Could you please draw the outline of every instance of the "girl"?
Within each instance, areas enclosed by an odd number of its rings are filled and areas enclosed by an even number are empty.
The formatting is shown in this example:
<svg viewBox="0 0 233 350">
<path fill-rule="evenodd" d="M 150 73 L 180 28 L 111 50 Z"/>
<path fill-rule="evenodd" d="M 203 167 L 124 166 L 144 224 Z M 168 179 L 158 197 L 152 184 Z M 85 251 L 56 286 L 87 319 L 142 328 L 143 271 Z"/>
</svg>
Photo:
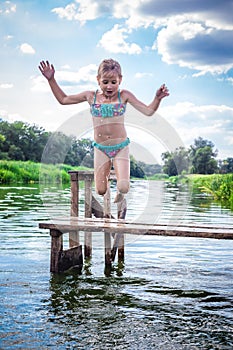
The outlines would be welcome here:
<svg viewBox="0 0 233 350">
<path fill-rule="evenodd" d="M 164 83 L 157 91 L 153 100 L 148 106 L 140 101 L 128 90 L 118 90 L 122 80 L 121 65 L 113 59 L 107 59 L 102 61 L 98 69 L 97 80 L 100 90 L 94 91 L 86 91 L 73 95 L 66 95 L 55 80 L 55 71 L 54 66 L 47 61 L 41 61 L 39 67 L 40 70 L 47 80 L 54 95 L 60 104 L 66 105 L 71 104 L 76 104 L 87 101 L 90 106 L 90 111 L 93 120 L 94 134 L 94 168 L 96 192 L 101 195 L 106 194 L 108 178 L 113 162 L 117 180 L 117 194 L 114 202 L 119 202 L 123 199 L 123 195 L 129 191 L 130 177 L 129 138 L 128 140 L 124 122 L 124 115 L 126 108 L 126 104 L 129 103 L 139 111 L 145 115 L 149 116 L 153 115 L 158 108 L 162 99 L 170 94 Z"/>
</svg>

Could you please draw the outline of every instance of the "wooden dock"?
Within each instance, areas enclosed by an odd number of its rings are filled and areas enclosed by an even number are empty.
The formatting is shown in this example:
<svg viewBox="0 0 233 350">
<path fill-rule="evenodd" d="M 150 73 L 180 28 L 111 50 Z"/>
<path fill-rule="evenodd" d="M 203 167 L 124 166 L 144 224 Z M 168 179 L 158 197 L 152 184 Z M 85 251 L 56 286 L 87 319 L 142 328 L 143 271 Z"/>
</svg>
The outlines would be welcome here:
<svg viewBox="0 0 233 350">
<path fill-rule="evenodd" d="M 178 226 L 174 224 L 156 224 L 138 223 L 130 222 L 125 220 L 126 212 L 126 204 L 125 200 L 118 204 L 118 217 L 116 220 L 111 213 L 110 188 L 104 198 L 104 207 L 102 207 L 92 194 L 92 183 L 94 178 L 93 172 L 75 171 L 70 172 L 71 180 L 71 216 L 67 218 L 55 218 L 47 222 L 39 223 L 39 228 L 50 230 L 51 242 L 50 272 L 58 272 L 66 270 L 73 266 L 77 266 L 81 268 L 83 263 L 82 248 L 79 241 L 79 232 L 84 232 L 84 254 L 85 258 L 92 256 L 92 233 L 102 232 L 104 236 L 105 266 L 110 268 L 118 250 L 118 261 L 124 261 L 124 234 L 139 235 L 144 235 L 193 237 L 219 239 L 233 239 L 233 228 L 229 227 L 221 227 L 217 225 L 193 225 L 183 224 Z M 83 218 L 79 217 L 79 182 L 84 180 L 85 186 L 85 213 Z M 63 251 L 63 234 L 69 233 L 69 249 Z M 114 174 L 109 178 L 114 180 Z"/>
</svg>

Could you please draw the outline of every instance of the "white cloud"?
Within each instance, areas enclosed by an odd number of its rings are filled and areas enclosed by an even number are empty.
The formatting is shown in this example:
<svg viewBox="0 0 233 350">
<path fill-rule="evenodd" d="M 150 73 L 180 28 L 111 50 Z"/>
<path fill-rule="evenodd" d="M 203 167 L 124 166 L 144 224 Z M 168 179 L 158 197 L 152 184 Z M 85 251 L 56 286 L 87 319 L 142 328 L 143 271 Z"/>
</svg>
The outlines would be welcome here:
<svg viewBox="0 0 233 350">
<path fill-rule="evenodd" d="M 16 4 L 15 4 L 10 1 L 4 1 L 0 6 L 1 6 L 0 9 L 0 14 L 5 14 L 7 15 L 11 13 L 15 13 L 16 12 L 16 8 L 17 8 Z"/>
<path fill-rule="evenodd" d="M 12 38 L 13 40 L 13 36 L 11 35 L 6 35 L 5 37 L 4 35 L 4 40 L 7 41 L 11 40 Z"/>
<path fill-rule="evenodd" d="M 69 20 L 76 20 L 83 24 L 89 20 L 94 20 L 104 15 L 107 19 L 112 17 L 124 21 L 120 28 L 119 24 L 115 25 L 112 30 L 105 33 L 98 44 L 107 51 L 115 53 L 138 54 L 142 53 L 142 49 L 137 42 L 128 43 L 129 33 L 140 28 L 155 27 L 155 42 L 152 48 L 157 50 L 162 57 L 163 61 L 169 64 L 176 64 L 198 72 L 193 76 L 203 75 L 207 73 L 216 74 L 221 74 L 229 71 L 233 66 L 233 26 L 232 22 L 233 0 L 194 0 L 187 1 L 173 0 L 136 0 L 129 3 L 125 0 L 114 0 L 110 3 L 102 0 L 98 1 L 88 0 L 77 0 L 70 3 L 65 7 L 54 8 L 52 11 L 62 18 Z"/>
<path fill-rule="evenodd" d="M 1 89 L 8 89 L 13 88 L 13 84 L 11 83 L 1 83 L 0 86 Z"/>
<path fill-rule="evenodd" d="M 142 79 L 140 78 L 148 77 L 152 77 L 153 75 L 154 74 L 144 72 L 144 73 L 139 72 L 135 74 L 135 78 Z"/>
<path fill-rule="evenodd" d="M 116 24 L 111 30 L 103 34 L 103 35 L 98 45 L 102 47 L 107 51 L 114 53 L 136 54 L 141 54 L 142 50 L 138 44 L 134 43 L 127 43 L 125 39 L 129 38 L 128 37 L 129 32 L 127 28 L 124 28 Z"/>
<path fill-rule="evenodd" d="M 65 7 L 60 7 L 52 9 L 52 12 L 56 13 L 60 18 L 70 20 L 74 20 L 78 21 L 82 24 L 86 24 L 84 23 L 89 20 L 93 20 L 97 18 L 101 15 L 99 3 L 97 1 L 89 0 L 76 0 L 76 2 L 73 2 L 69 4 Z"/>
<path fill-rule="evenodd" d="M 20 45 L 20 51 L 24 54 L 35 54 L 35 50 L 32 46 L 27 43 L 24 43 Z"/>
<path fill-rule="evenodd" d="M 198 71 L 194 76 L 206 74 L 208 72 L 215 74 L 220 74 L 226 72 L 233 67 L 233 44 L 231 39 L 233 32 L 229 31 L 220 31 L 192 21 L 187 21 L 182 15 L 169 20 L 166 28 L 163 28 L 158 34 L 156 45 L 159 54 L 161 54 L 163 61 L 169 64 L 177 64 L 182 67 L 186 67 Z"/>
<path fill-rule="evenodd" d="M 5 110 L 1 109 L 0 110 L 0 117 L 7 121 L 12 122 L 20 120 L 22 121 L 24 119 L 19 115 L 21 114 L 15 113 L 11 113 Z"/>
<path fill-rule="evenodd" d="M 67 87 L 80 86 L 77 88 L 81 89 L 81 88 L 86 90 L 95 88 L 97 82 L 96 78 L 98 66 L 94 64 L 91 64 L 86 66 L 82 67 L 77 71 L 58 70 L 55 74 L 56 78 L 60 85 Z M 42 92 L 46 92 L 51 91 L 48 84 L 47 80 L 41 75 L 35 77 L 31 77 L 32 85 L 31 91 Z"/>
<path fill-rule="evenodd" d="M 202 137 L 211 141 L 215 144 L 215 146 L 219 151 L 219 157 L 222 158 L 232 156 L 231 150 L 229 147 L 233 139 L 233 108 L 225 105 L 202 105 L 198 106 L 189 102 L 180 102 L 175 105 L 163 107 L 161 107 L 160 112 L 172 125 L 180 136 L 186 146 L 189 147 L 197 137 Z"/>
</svg>

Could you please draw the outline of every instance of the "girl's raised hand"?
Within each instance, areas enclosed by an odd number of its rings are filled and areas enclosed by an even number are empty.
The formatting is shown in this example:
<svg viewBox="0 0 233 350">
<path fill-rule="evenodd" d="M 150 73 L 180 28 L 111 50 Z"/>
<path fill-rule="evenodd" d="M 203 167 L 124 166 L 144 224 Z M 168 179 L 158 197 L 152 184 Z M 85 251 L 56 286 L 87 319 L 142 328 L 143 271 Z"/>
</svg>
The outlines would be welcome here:
<svg viewBox="0 0 233 350">
<path fill-rule="evenodd" d="M 156 97 L 161 100 L 163 98 L 167 96 L 169 96 L 169 91 L 165 84 L 164 84 L 157 90 L 156 95 Z"/>
<path fill-rule="evenodd" d="M 46 61 L 41 61 L 39 67 L 39 69 L 43 75 L 44 75 L 47 80 L 49 80 L 54 77 L 55 71 L 54 66 L 47 61 L 45 62 Z"/>
</svg>

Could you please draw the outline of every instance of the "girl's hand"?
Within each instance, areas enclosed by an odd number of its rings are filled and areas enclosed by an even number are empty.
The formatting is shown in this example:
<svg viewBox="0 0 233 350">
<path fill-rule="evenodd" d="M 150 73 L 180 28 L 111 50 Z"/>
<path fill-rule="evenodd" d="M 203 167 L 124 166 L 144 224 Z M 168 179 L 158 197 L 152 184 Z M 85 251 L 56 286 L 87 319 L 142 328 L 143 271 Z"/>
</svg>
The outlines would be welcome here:
<svg viewBox="0 0 233 350">
<path fill-rule="evenodd" d="M 167 87 L 166 87 L 164 83 L 157 91 L 156 93 L 156 97 L 160 100 L 165 97 L 168 96 L 169 96 L 169 91 Z"/>
<path fill-rule="evenodd" d="M 49 80 L 53 78 L 55 73 L 55 71 L 54 66 L 47 61 L 46 62 L 42 61 L 41 60 L 39 67 L 39 69 L 46 79 Z"/>
</svg>

